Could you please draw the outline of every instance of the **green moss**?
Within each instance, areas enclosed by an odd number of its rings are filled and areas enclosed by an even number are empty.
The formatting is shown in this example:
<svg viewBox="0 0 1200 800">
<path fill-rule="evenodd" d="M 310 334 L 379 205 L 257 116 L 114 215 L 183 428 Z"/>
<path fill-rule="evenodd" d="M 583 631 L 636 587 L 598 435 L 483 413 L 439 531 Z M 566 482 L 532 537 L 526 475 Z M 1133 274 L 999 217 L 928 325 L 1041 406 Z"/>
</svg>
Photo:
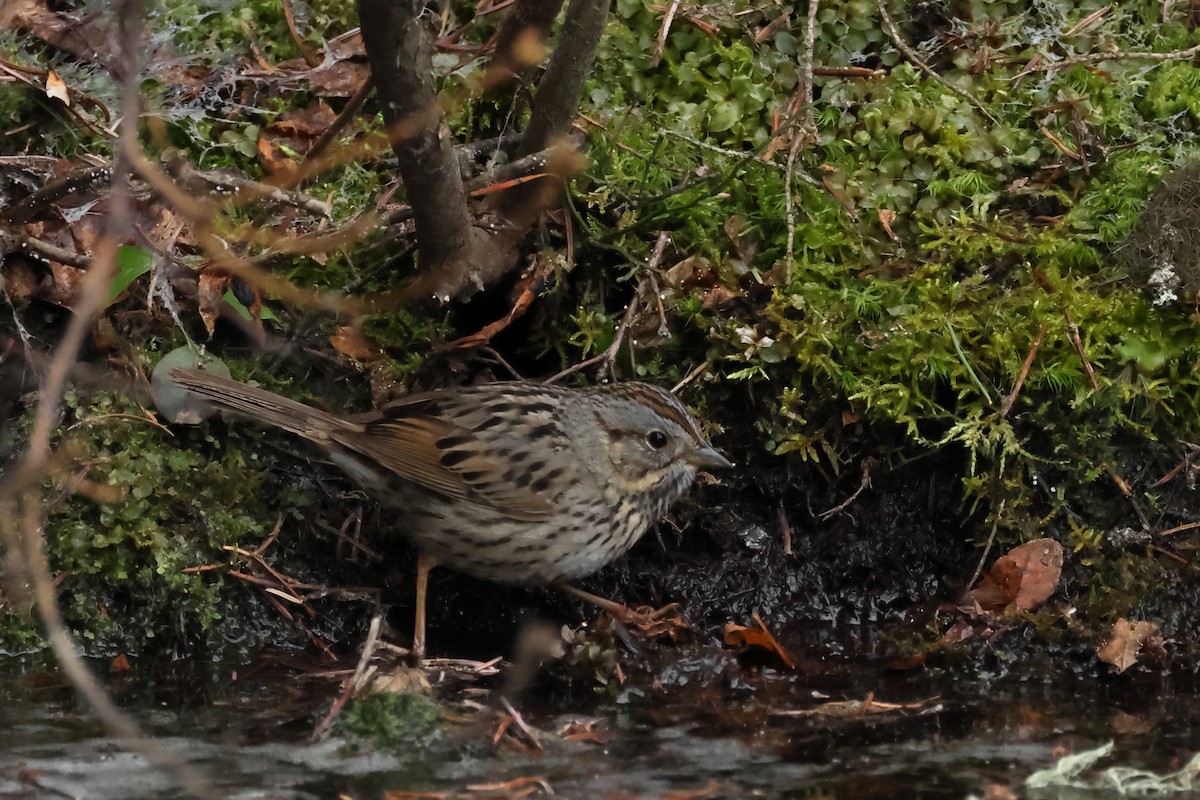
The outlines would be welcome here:
<svg viewBox="0 0 1200 800">
<path fill-rule="evenodd" d="M 413 694 L 382 693 L 356 699 L 339 718 L 338 725 L 340 732 L 382 745 L 423 748 L 440 739 L 440 709 L 436 702 L 427 697 Z"/>
<path fill-rule="evenodd" d="M 230 602 L 229 593 L 246 591 L 215 572 L 200 574 L 185 571 L 189 568 L 231 561 L 225 545 L 254 546 L 267 535 L 279 510 L 303 501 L 262 492 L 263 469 L 236 449 L 223 447 L 216 441 L 182 443 L 148 420 L 136 404 L 101 394 L 84 399 L 69 393 L 63 430 L 74 446 L 88 452 L 86 477 L 118 500 L 102 503 L 77 494 L 56 493 L 43 529 L 52 571 L 61 578 L 60 600 L 67 623 L 90 654 L 171 652 L 219 645 L 223 637 L 222 617 Z M 29 623 L 10 614 L 1 633 L 6 650 L 30 646 Z"/>
<path fill-rule="evenodd" d="M 1189 61 L 1107 63 L 1015 78 L 1037 47 L 1056 59 L 1120 42 L 1123 49 L 1180 47 L 1190 41 L 1178 25 L 1160 25 L 1154 3 L 1133 3 L 1097 22 L 1067 48 L 1038 36 L 1019 3 L 957 5 L 970 46 L 940 50 L 930 66 L 993 112 L 996 122 L 904 60 L 871 79 L 819 79 L 814 113 L 820 139 L 800 153 L 799 166 L 812 180 L 794 180 L 796 215 L 793 280 L 784 283 L 783 177 L 777 169 L 739 154 L 757 152 L 774 134 L 771 112 L 782 111 L 795 89 L 794 41 L 779 38 L 749 45 L 757 17 L 715 18 L 711 36 L 684 24 L 673 28 L 658 68 L 648 66 L 660 20 L 636 4 L 620 3 L 602 48 L 591 99 L 617 147 L 598 147 L 597 163 L 576 199 L 583 223 L 636 262 L 646 259 L 656 230 L 670 231 L 677 252 L 707 259 L 717 282 L 740 300 L 718 311 L 702 306 L 703 285 L 674 298 L 669 311 L 695 328 L 710 329 L 707 356 L 727 380 L 761 388 L 763 446 L 814 460 L 838 452 L 839 419 L 847 405 L 871 424 L 905 430 L 910 449 L 961 447 L 968 459 L 962 488 L 979 503 L 1008 503 L 1003 528 L 1029 529 L 1033 520 L 1013 508 L 1046 509 L 1033 475 L 1051 475 L 1056 487 L 1053 509 L 1076 508 L 1111 489 L 1110 471 L 1124 475 L 1163 442 L 1188 441 L 1199 432 L 1197 364 L 1199 329 L 1175 309 L 1152 308 L 1110 258 L 1162 174 L 1197 150 L 1191 139 L 1200 71 Z M 895 54 L 870 2 L 821 10 L 815 60 L 820 64 L 885 63 Z M 566 339 L 582 356 L 602 350 L 620 318 L 601 302 L 580 305 Z M 643 356 L 649 365 L 695 360 L 695 336 Z M 896 9 L 904 33 L 950 25 L 950 18 Z M 736 215 L 757 244 L 748 270 L 725 226 Z M 1042 343 L 1009 414 L 998 414 L 1038 336 Z M 1016 58 L 978 71 L 967 56 L 984 48 Z M 1064 30 L 1094 9 L 1055 4 Z M 1052 137 L 1088 159 L 1087 167 L 1059 150 Z M 705 173 L 725 176 L 671 193 Z M 878 210 L 895 212 L 885 231 Z"/>
</svg>

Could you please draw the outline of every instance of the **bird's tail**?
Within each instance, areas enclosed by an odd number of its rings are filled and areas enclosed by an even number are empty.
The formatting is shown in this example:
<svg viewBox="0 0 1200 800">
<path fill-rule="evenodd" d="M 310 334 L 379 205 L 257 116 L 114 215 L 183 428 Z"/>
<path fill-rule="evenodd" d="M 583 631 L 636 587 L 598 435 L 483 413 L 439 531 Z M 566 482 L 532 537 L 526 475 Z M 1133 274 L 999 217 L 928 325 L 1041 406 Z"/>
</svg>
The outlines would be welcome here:
<svg viewBox="0 0 1200 800">
<path fill-rule="evenodd" d="M 215 406 L 237 412 L 252 418 L 278 427 L 313 441 L 327 441 L 336 431 L 358 427 L 336 416 L 277 394 L 201 370 L 189 368 L 176 368 L 171 371 L 171 377 L 180 386 L 204 398 Z"/>
</svg>

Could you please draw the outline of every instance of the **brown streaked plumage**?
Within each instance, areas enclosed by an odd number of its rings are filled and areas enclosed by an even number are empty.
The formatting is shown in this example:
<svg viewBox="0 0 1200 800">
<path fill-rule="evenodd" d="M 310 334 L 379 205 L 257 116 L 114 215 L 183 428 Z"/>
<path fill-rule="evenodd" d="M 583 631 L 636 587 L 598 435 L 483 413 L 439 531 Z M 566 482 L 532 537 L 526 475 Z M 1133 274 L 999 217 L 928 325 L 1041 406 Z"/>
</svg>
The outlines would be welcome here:
<svg viewBox="0 0 1200 800">
<path fill-rule="evenodd" d="M 419 545 L 422 556 L 418 577 L 418 648 L 423 647 L 424 585 L 428 570 L 436 562 L 494 582 L 530 584 L 562 583 L 589 575 L 625 553 L 693 482 L 698 470 L 731 466 L 704 438 L 693 415 L 669 392 L 644 383 L 624 383 L 581 389 L 522 382 L 502 382 L 415 395 L 358 417 L 342 418 L 261 389 L 193 369 L 175 369 L 171 375 L 178 384 L 217 405 L 276 426 L 314 442 L 379 501 L 398 510 L 400 529 Z"/>
</svg>

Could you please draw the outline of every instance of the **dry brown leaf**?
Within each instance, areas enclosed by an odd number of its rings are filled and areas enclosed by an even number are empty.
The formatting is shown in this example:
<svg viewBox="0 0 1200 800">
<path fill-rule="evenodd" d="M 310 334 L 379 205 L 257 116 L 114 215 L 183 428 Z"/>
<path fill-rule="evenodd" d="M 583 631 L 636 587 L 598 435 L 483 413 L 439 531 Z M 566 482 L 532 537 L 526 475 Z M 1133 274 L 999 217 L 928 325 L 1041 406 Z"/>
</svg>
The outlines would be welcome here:
<svg viewBox="0 0 1200 800">
<path fill-rule="evenodd" d="M 121 62 L 115 55 L 120 40 L 112 26 L 112 15 L 97 13 L 84 14 L 56 12 L 43 0 L 12 0 L 12 2 L 0 4 L 0 30 L 20 31 L 24 35 L 38 39 L 72 55 L 85 63 L 100 64 L 108 69 Z M 155 59 L 151 56 L 145 63 L 154 63 Z"/>
<path fill-rule="evenodd" d="M 1141 736 L 1149 733 L 1156 728 L 1156 724 L 1150 719 L 1146 717 L 1118 710 L 1108 719 L 1108 724 L 1114 733 L 1120 735 Z"/>
<path fill-rule="evenodd" d="M 42 297 L 49 302 L 65 307 L 71 307 L 77 299 L 78 291 L 86 275 L 86 270 L 54 261 L 48 261 L 53 279 L 53 287 L 47 287 Z"/>
<path fill-rule="evenodd" d="M 701 293 L 702 301 L 702 306 L 707 310 L 717 309 L 742 295 L 738 292 L 722 285 L 715 285 Z"/>
<path fill-rule="evenodd" d="M 890 238 L 894 241 L 899 241 L 899 237 L 895 233 L 891 227 L 897 216 L 894 210 L 880 208 L 877 213 L 879 221 Z"/>
<path fill-rule="evenodd" d="M 690 284 L 694 277 L 701 273 L 706 276 L 711 273 L 711 268 L 707 259 L 698 255 L 690 255 L 669 268 L 664 275 L 663 281 L 667 286 L 680 287 Z"/>
<path fill-rule="evenodd" d="M 998 783 L 992 783 L 985 788 L 983 796 L 984 800 L 1018 800 L 1018 796 L 1008 787 Z"/>
<path fill-rule="evenodd" d="M 286 151 L 274 140 L 267 137 L 264 133 L 260 133 L 257 142 L 258 161 L 268 175 L 285 181 L 296 173 L 298 169 L 298 163 L 287 155 Z"/>
<path fill-rule="evenodd" d="M 216 321 L 219 317 L 224 295 L 229 286 L 230 279 L 227 273 L 211 270 L 202 270 L 198 282 L 198 309 L 207 331 L 210 336 L 214 333 Z"/>
<path fill-rule="evenodd" d="M 951 648 L 960 643 L 972 639 L 976 634 L 974 626 L 964 620 L 960 620 L 952 625 L 940 638 L 938 642 L 939 647 Z"/>
<path fill-rule="evenodd" d="M 59 100 L 65 105 L 70 106 L 70 95 L 68 87 L 61 77 L 55 71 L 51 70 L 47 73 L 45 93 L 48 97 Z"/>
<path fill-rule="evenodd" d="M 1132 621 L 1122 618 L 1115 623 L 1104 643 L 1097 648 L 1097 658 L 1117 668 L 1118 672 L 1123 672 L 1138 662 L 1145 643 L 1159 634 L 1159 626 L 1154 622 L 1138 620 Z"/>
<path fill-rule="evenodd" d="M 983 580 L 977 587 L 966 594 L 965 600 L 986 611 L 1000 611 L 1013 604 L 1022 611 L 1032 611 L 1044 604 L 1056 588 L 1061 574 L 1063 559 L 1063 547 L 1052 539 L 1040 539 L 1018 546 L 997 560 Z"/>
<path fill-rule="evenodd" d="M 749 627 L 737 625 L 733 623 L 727 623 L 723 630 L 723 641 L 727 646 L 763 650 L 774 655 L 789 669 L 796 669 L 796 662 L 792 657 L 767 629 L 760 617 L 755 612 L 754 621 L 758 627 Z"/>
<path fill-rule="evenodd" d="M 285 113 L 267 126 L 267 130 L 283 136 L 305 139 L 314 139 L 322 135 L 336 121 L 337 115 L 329 105 L 322 101 L 317 101 L 302 109 Z"/>
<path fill-rule="evenodd" d="M 41 283 L 40 278 L 28 260 L 12 256 L 4 265 L 3 271 L 0 275 L 3 284 L 2 288 L 13 301 L 23 301 L 34 295 L 39 290 Z"/>
<path fill-rule="evenodd" d="M 352 326 L 343 326 L 329 339 L 332 346 L 340 353 L 351 360 L 368 365 L 379 360 L 383 357 L 383 353 L 375 343 L 366 337 L 359 328 Z"/>
</svg>

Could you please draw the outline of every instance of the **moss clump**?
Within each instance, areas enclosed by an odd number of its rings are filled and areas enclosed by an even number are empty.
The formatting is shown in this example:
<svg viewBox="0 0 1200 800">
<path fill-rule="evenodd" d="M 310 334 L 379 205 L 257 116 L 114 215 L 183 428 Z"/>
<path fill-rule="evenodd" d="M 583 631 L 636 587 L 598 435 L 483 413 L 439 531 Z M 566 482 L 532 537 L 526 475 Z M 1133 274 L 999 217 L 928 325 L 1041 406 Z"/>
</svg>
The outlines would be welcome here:
<svg viewBox="0 0 1200 800">
<path fill-rule="evenodd" d="M 86 397 L 68 393 L 62 430 L 73 446 L 85 452 L 86 478 L 106 491 L 96 492 L 111 501 L 101 501 L 53 490 L 43 533 L 52 571 L 61 578 L 60 601 L 67 624 L 89 654 L 102 655 L 175 652 L 219 647 L 227 638 L 244 637 L 247 620 L 223 620 L 230 603 L 229 591 L 245 591 L 215 571 L 202 574 L 185 572 L 186 568 L 230 561 L 223 545 L 254 545 L 267 535 L 280 509 L 294 509 L 303 504 L 303 498 L 262 492 L 264 470 L 241 451 L 208 438 L 205 450 L 181 445 L 131 401 L 102 394 Z M 28 619 L 12 614 L 0 618 L 0 639 L 8 649 L 27 647 L 34 641 Z M 245 636 L 240 645 L 254 646 L 253 636 Z"/>
<path fill-rule="evenodd" d="M 339 718 L 338 725 L 340 732 L 382 745 L 408 747 L 424 747 L 439 739 L 439 726 L 440 708 L 435 701 L 423 695 L 386 693 L 356 699 Z"/>
</svg>

